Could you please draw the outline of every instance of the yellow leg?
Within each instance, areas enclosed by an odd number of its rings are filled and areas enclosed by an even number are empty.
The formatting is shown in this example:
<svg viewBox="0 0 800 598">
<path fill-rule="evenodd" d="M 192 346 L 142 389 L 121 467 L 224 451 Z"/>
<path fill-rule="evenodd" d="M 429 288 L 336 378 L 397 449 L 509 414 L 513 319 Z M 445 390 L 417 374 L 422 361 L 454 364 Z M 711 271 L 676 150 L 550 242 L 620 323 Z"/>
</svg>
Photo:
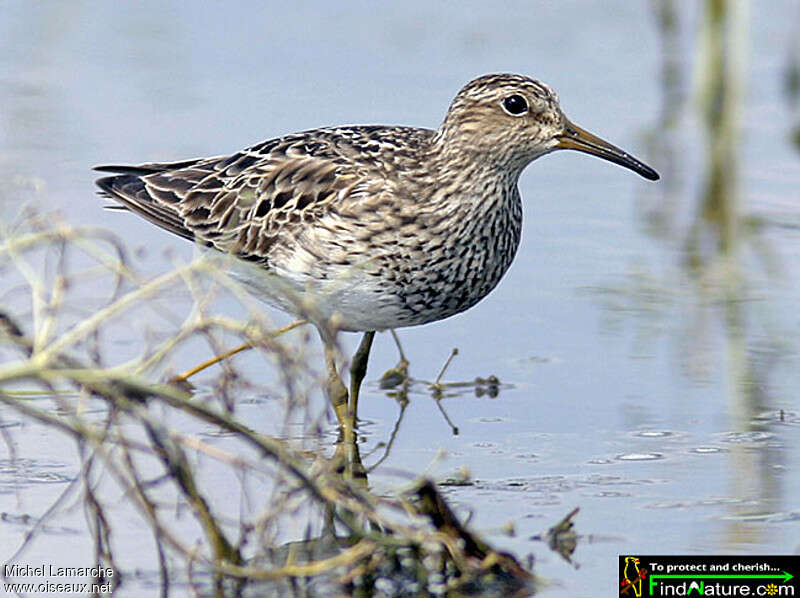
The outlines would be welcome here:
<svg viewBox="0 0 800 598">
<path fill-rule="evenodd" d="M 171 379 L 170 383 L 187 384 L 190 377 L 238 353 L 254 347 L 249 342 L 243 344 L 205 361 L 198 365 Z M 270 333 L 269 336 L 274 338 L 282 334 L 307 323 L 305 320 L 297 320 Z"/>
<path fill-rule="evenodd" d="M 354 421 L 357 419 L 357 411 L 360 388 L 367 371 L 368 360 L 375 333 L 374 331 L 366 331 L 352 360 L 350 368 L 350 408 Z"/>
<path fill-rule="evenodd" d="M 325 342 L 325 357 L 328 373 L 328 377 L 326 383 L 326 391 L 329 399 L 333 407 L 340 427 L 341 439 L 347 444 L 354 442 L 354 419 L 350 411 L 348 404 L 348 392 L 338 372 L 335 361 L 336 351 L 334 346 Z"/>
<path fill-rule="evenodd" d="M 328 374 L 328 378 L 326 384 L 327 395 L 333 406 L 340 424 L 347 414 L 348 400 L 348 392 L 338 372 L 335 361 L 336 349 L 330 345 L 326 345 L 325 350 L 325 357 Z"/>
<path fill-rule="evenodd" d="M 366 488 L 368 485 L 367 473 L 360 456 L 359 444 L 355 433 L 353 436 L 353 442 L 340 442 L 336 444 L 333 459 L 337 472 L 341 474 L 346 480 L 353 480 L 359 487 Z"/>
<path fill-rule="evenodd" d="M 333 405 L 336 416 L 342 432 L 342 439 L 345 444 L 354 442 L 355 436 L 354 430 L 356 425 L 358 400 L 360 392 L 360 388 L 367 371 L 368 360 L 375 334 L 374 330 L 365 332 L 351 363 L 350 372 L 350 392 L 348 397 L 348 392 L 337 369 L 335 361 L 336 349 L 321 329 L 321 335 L 325 344 L 325 356 L 328 373 L 326 388 L 329 399 Z"/>
</svg>

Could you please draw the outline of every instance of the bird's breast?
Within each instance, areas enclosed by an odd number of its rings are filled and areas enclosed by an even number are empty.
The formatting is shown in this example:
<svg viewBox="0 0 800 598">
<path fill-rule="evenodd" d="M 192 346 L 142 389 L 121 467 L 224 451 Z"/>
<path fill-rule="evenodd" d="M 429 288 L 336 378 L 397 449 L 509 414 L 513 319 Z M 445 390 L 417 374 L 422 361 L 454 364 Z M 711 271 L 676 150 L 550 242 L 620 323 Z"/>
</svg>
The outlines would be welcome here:
<svg viewBox="0 0 800 598">
<path fill-rule="evenodd" d="M 288 311 L 298 311 L 297 305 L 313 306 L 319 320 L 337 316 L 341 329 L 356 331 L 406 327 L 443 319 L 470 308 L 491 292 L 508 269 L 518 248 L 521 228 L 521 208 L 515 188 L 504 195 L 495 193 L 485 197 L 452 198 L 438 206 L 408 204 L 393 212 L 363 211 L 357 221 L 346 214 L 333 214 L 319 220 L 314 227 L 275 245 L 270 255 L 270 270 L 283 284 L 278 287 L 259 276 L 249 278 L 249 286 L 260 285 L 259 294 L 270 303 Z M 288 301 L 283 296 L 288 291 L 295 296 Z"/>
</svg>

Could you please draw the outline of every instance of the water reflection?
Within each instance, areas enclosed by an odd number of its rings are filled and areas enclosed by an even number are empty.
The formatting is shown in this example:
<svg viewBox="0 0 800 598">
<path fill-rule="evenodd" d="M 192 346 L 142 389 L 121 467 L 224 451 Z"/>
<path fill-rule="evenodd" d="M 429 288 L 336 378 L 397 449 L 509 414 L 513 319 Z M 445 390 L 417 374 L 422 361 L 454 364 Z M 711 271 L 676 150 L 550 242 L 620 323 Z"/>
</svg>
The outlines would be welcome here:
<svg viewBox="0 0 800 598">
<path fill-rule="evenodd" d="M 790 134 L 790 138 L 796 150 L 800 152 L 800 19 L 795 19 L 793 33 L 789 36 L 790 42 L 790 47 L 787 56 L 787 60 L 784 72 L 784 86 L 786 100 L 790 108 L 793 112 L 793 123 Z"/>
<path fill-rule="evenodd" d="M 443 382 L 442 378 L 457 351 L 455 349 L 445 364 L 435 382 L 412 378 L 408 373 L 410 363 L 406 360 L 398 341 L 401 356 L 402 376 L 400 367 L 389 370 L 382 376 L 378 384 L 388 397 L 394 400 L 399 408 L 388 439 L 384 442 L 377 442 L 375 450 L 381 450 L 381 456 L 367 469 L 372 472 L 389 457 L 391 450 L 400 434 L 401 426 L 406 410 L 410 404 L 409 393 L 426 396 L 435 402 L 439 412 L 455 437 L 459 434 L 459 428 L 451 419 L 443 403 L 445 399 L 457 399 L 472 396 L 479 398 L 485 397 L 494 399 L 498 397 L 503 386 L 510 389 L 511 385 L 503 385 L 496 376 L 492 375 L 485 378 L 479 376 L 470 381 Z"/>
<path fill-rule="evenodd" d="M 753 324 L 757 304 L 752 299 L 759 289 L 756 274 L 747 258 L 749 251 L 760 258 L 759 264 L 773 263 L 764 230 L 746 216 L 740 184 L 740 140 L 744 113 L 743 96 L 750 50 L 748 33 L 749 7 L 747 2 L 707 0 L 699 16 L 699 33 L 693 48 L 696 74 L 690 94 L 686 93 L 686 61 L 680 53 L 680 37 L 689 24 L 675 2 L 664 0 L 656 4 L 656 14 L 662 40 L 662 109 L 652 138 L 665 174 L 660 201 L 646 205 L 647 232 L 665 245 L 682 247 L 681 272 L 691 294 L 687 311 L 678 315 L 690 324 L 672 328 L 684 335 L 686 373 L 702 380 L 710 367 L 726 369 L 730 424 L 736 432 L 750 432 L 769 429 L 770 425 L 756 419 L 758 414 L 775 407 L 770 392 L 774 364 L 780 359 L 778 343 Z M 782 460 L 782 452 L 770 444 L 735 446 L 729 451 L 729 489 L 733 519 L 726 524 L 722 545 L 730 547 L 765 541 L 764 531 L 735 521 L 742 517 L 775 510 L 783 493 L 779 477 L 773 473 Z M 684 150 L 680 125 L 691 105 L 685 100 L 690 95 L 696 99 L 697 117 L 702 126 L 703 167 L 697 173 L 701 182 L 695 199 L 680 171 L 686 168 L 691 179 L 691 165 L 679 163 Z M 685 227 L 680 226 L 681 201 L 695 204 L 694 213 Z M 722 346 L 717 349 L 711 335 L 719 325 L 723 331 Z"/>
<path fill-rule="evenodd" d="M 402 505 L 406 513 L 417 520 L 428 520 L 436 536 L 448 549 L 440 554 L 423 557 L 421 547 L 412 542 L 404 543 L 401 538 L 404 531 L 387 525 L 388 521 L 369 517 L 366 512 L 343 503 L 329 502 L 325 508 L 324 523 L 317 537 L 307 532 L 305 540 L 286 543 L 270 556 L 271 561 L 301 561 L 314 565 L 340 559 L 368 534 L 373 538 L 393 539 L 390 558 L 376 559 L 337 580 L 337 591 L 343 589 L 347 594 L 370 595 L 376 591 L 385 593 L 388 585 L 393 589 L 388 595 L 416 594 L 421 588 L 447 589 L 448 596 L 502 596 L 508 593 L 521 597 L 536 594 L 536 581 L 531 572 L 533 563 L 523 566 L 510 554 L 499 552 L 466 526 L 454 512 L 437 485 L 423 478 L 414 482 L 406 493 Z M 333 470 L 346 482 L 362 489 L 361 499 L 376 502 L 381 500 L 376 494 L 370 494 L 367 472 L 361 457 L 359 436 L 356 430 L 353 443 L 338 441 L 332 458 Z M 546 539 L 551 548 L 569 562 L 578 542 L 572 519 L 576 513 L 576 509 L 548 531 Z M 361 521 L 365 529 L 342 529 L 345 521 Z M 475 576 L 466 570 L 471 562 L 477 567 Z M 385 455 L 369 469 L 376 468 Z M 270 561 L 267 568 L 275 565 Z"/>
</svg>

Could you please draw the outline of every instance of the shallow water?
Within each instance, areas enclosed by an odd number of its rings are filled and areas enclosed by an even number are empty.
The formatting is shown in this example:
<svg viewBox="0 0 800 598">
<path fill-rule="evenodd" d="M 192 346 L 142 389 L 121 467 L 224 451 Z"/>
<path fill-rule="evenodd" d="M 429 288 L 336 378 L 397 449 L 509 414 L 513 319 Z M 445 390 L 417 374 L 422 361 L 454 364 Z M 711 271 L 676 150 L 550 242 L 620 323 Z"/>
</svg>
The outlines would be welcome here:
<svg viewBox="0 0 800 598">
<path fill-rule="evenodd" d="M 676 31 L 660 31 L 650 3 L 600 3 L 401 3 L 376 12 L 370 3 L 310 3 L 278 11 L 232 2 L 223 5 L 79 2 L 66 4 L 7 2 L 0 11 L 0 168 L 5 185 L 0 193 L 2 222 L 12 222 L 24 201 L 39 201 L 72 223 L 113 228 L 133 247 L 142 247 L 136 265 L 147 274 L 165 271 L 175 255 L 188 261 L 192 246 L 131 216 L 100 209 L 89 167 L 97 163 L 163 160 L 226 153 L 279 134 L 330 124 L 373 122 L 437 127 L 454 93 L 468 80 L 487 71 L 527 72 L 555 87 L 570 118 L 654 165 L 663 177 L 656 185 L 589 156 L 562 152 L 533 163 L 520 180 L 526 213 L 522 245 L 509 274 L 489 297 L 464 315 L 400 333 L 414 378 L 434 380 L 453 346 L 460 350 L 444 379 L 463 382 L 495 374 L 502 383 L 497 398 L 465 389 L 440 402 L 459 434 L 455 435 L 424 385 L 414 386 L 390 453 L 370 479 L 377 487 L 394 482 L 397 470 L 445 477 L 466 466 L 475 484 L 445 487 L 446 494 L 498 548 L 536 557 L 535 572 L 552 582 L 545 596 L 612 595 L 618 554 L 799 553 L 800 549 L 800 406 L 797 401 L 800 210 L 797 205 L 798 157 L 789 134 L 799 115 L 782 91 L 799 15 L 790 2 L 761 3 L 743 18 L 744 75 L 738 160 L 725 166 L 736 181 L 723 210 L 704 193 L 712 164 L 699 103 L 701 13 L 681 2 Z M 22 515 L 39 517 L 78 472 L 71 442 L 2 408 L 0 413 L 17 455 L 0 450 L 0 561 L 9 558 L 31 524 Z M 398 357 L 389 335 L 377 335 L 361 409 L 364 452 L 389 438 L 401 408 L 376 382 Z M 47 525 L 47 542 L 35 543 L 24 558 L 82 564 L 93 557 L 80 506 Z M 571 565 L 531 537 L 543 532 L 576 506 L 580 540 Z M 128 553 L 125 565 L 146 571 L 123 595 L 149 588 L 152 546 L 131 514 L 130 527 L 116 530 Z M 253 427 L 273 425 L 259 397 L 245 397 L 238 411 Z M 132 341 L 122 329 L 110 345 L 124 359 Z M 747 218 L 730 232 L 719 213 L 729 208 Z M 254 355 L 236 358 L 254 376 L 265 368 Z M 510 520 L 517 530 L 513 539 L 496 532 Z M 182 367 L 199 359 L 188 353 Z"/>
</svg>

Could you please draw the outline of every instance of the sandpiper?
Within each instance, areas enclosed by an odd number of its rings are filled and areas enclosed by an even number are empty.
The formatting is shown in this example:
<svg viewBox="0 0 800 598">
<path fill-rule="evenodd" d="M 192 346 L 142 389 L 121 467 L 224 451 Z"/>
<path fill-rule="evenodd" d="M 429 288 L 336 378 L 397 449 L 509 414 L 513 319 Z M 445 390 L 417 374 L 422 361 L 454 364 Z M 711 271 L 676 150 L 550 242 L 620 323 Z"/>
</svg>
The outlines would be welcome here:
<svg viewBox="0 0 800 598">
<path fill-rule="evenodd" d="M 316 129 L 272 139 L 227 156 L 131 166 L 100 166 L 95 169 L 117 174 L 96 180 L 105 195 L 168 231 L 233 256 L 233 269 L 263 300 L 286 311 L 302 314 L 316 325 L 326 346 L 327 392 L 341 425 L 353 418 L 375 331 L 433 322 L 464 311 L 485 297 L 498 283 L 514 258 L 521 236 L 522 206 L 517 184 L 521 172 L 534 159 L 561 148 L 586 152 L 630 169 L 651 181 L 660 175 L 633 156 L 572 123 L 561 111 L 556 94 L 545 84 L 518 74 L 489 74 L 473 80 L 458 92 L 438 130 L 397 126 L 346 126 Z M 350 369 L 350 401 L 335 362 L 333 342 L 337 330 L 365 332 Z"/>
</svg>

